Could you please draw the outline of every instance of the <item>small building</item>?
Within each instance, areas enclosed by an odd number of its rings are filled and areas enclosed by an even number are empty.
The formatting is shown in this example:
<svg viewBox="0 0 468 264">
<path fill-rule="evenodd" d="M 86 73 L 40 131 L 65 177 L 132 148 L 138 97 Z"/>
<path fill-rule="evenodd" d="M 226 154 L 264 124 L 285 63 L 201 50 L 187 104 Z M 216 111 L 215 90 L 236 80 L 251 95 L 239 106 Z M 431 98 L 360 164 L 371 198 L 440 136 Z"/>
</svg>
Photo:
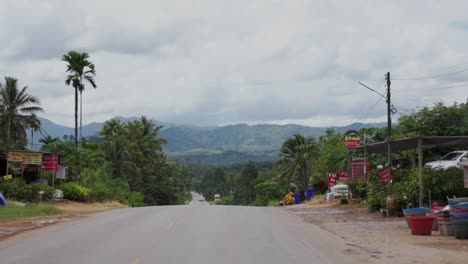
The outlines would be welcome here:
<svg viewBox="0 0 468 264">
<path fill-rule="evenodd" d="M 20 177 L 29 183 L 39 180 L 41 178 L 42 172 L 59 172 L 60 157 L 57 155 L 48 153 L 20 150 L 16 150 L 14 151 L 0 151 L 0 177 Z"/>
</svg>

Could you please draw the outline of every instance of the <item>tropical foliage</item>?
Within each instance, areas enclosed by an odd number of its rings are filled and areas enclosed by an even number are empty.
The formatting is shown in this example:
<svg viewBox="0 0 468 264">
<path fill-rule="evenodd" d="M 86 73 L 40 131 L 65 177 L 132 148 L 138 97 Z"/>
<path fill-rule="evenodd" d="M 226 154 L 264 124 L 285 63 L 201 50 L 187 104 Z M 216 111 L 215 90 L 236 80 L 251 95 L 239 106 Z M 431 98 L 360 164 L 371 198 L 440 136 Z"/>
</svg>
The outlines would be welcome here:
<svg viewBox="0 0 468 264">
<path fill-rule="evenodd" d="M 40 102 L 38 98 L 27 93 L 28 87 L 18 88 L 18 79 L 11 77 L 5 77 L 5 83 L 0 83 L 0 142 L 3 146 L 3 148 L 12 149 L 23 149 L 27 142 L 27 133 L 25 129 L 32 128 L 37 130 L 40 125 L 40 121 L 37 118 L 36 113 L 44 111 L 40 106 Z"/>
<path fill-rule="evenodd" d="M 70 85 L 74 88 L 75 96 L 75 146 L 78 146 L 78 141 L 82 136 L 82 93 L 85 88 L 85 82 L 88 82 L 94 88 L 98 87 L 97 86 L 93 77 L 96 75 L 95 67 L 93 63 L 89 61 L 89 54 L 85 53 L 86 52 L 81 53 L 76 51 L 69 51 L 67 54 L 63 55 L 62 60 L 67 63 L 66 67 L 67 67 L 66 71 L 68 74 L 65 81 L 66 85 Z M 80 133 L 78 136 L 78 91 L 80 94 Z"/>
</svg>

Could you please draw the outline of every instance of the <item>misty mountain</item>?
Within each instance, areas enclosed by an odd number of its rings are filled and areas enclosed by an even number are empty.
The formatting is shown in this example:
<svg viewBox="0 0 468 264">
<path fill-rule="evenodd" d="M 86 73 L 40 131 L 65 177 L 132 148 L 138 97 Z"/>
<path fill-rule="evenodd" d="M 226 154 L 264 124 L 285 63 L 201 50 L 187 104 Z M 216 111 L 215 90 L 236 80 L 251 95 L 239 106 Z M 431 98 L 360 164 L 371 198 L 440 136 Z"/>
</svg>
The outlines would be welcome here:
<svg viewBox="0 0 468 264">
<path fill-rule="evenodd" d="M 219 164 L 244 162 L 249 160 L 260 161 L 270 161 L 275 160 L 278 156 L 278 151 L 284 140 L 295 134 L 300 134 L 317 137 L 325 133 L 327 128 L 319 127 L 312 127 L 290 124 L 292 125 L 283 125 L 263 124 L 251 125 L 241 124 L 212 127 L 201 127 L 190 125 L 180 125 L 155 121 L 157 125 L 162 125 L 161 136 L 166 139 L 169 143 L 163 147 L 168 153 L 169 159 L 190 163 L 202 163 Z M 41 118 L 43 133 L 62 139 L 64 135 L 74 135 L 74 128 L 60 125 L 53 122 L 45 118 Z M 92 136 L 98 136 L 103 123 L 91 123 L 83 126 L 83 136 L 88 138 Z M 386 125 L 384 123 L 366 124 L 357 123 L 342 127 L 334 127 L 340 132 L 344 132 L 351 129 L 370 127 L 381 127 Z M 124 122 L 135 120 L 135 117 L 127 118 L 115 117 Z M 36 136 L 35 142 L 41 137 Z"/>
</svg>

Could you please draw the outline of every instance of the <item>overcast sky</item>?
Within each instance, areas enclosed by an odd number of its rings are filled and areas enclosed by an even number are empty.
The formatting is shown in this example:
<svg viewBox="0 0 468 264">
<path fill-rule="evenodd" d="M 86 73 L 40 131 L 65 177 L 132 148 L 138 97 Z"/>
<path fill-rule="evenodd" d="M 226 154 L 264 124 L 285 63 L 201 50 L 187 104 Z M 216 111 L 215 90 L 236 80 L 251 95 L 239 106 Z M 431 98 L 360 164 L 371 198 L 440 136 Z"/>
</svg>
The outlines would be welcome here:
<svg viewBox="0 0 468 264">
<path fill-rule="evenodd" d="M 392 77 L 392 100 L 400 114 L 436 102 L 466 102 L 468 84 L 468 1 L 312 1 L 286 0 L 184 1 L 178 0 L 148 1 L 41 1 L 3 0 L 0 7 L 0 76 L 17 76 L 22 86 L 27 85 L 30 93 L 39 97 L 45 110 L 43 116 L 64 125 L 74 125 L 74 89 L 65 85 L 65 66 L 60 57 L 69 50 L 87 51 L 96 65 L 98 89 L 94 90 L 88 84 L 84 92 L 83 123 L 102 121 L 115 116 L 133 116 L 146 115 L 165 122 L 201 125 L 218 125 L 238 123 L 294 123 L 315 126 L 345 125 L 355 121 L 368 122 L 386 120 L 385 100 L 356 83 L 362 82 L 384 94 L 384 74 L 389 71 Z"/>
</svg>

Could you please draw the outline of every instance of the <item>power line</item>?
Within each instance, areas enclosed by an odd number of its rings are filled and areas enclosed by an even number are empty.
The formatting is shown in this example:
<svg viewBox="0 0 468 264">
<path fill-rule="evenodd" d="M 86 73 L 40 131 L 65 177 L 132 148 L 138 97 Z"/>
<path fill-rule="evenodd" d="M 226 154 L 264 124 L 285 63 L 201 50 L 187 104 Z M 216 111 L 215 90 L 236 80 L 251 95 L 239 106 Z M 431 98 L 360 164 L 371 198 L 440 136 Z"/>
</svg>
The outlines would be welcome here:
<svg viewBox="0 0 468 264">
<path fill-rule="evenodd" d="M 419 80 L 434 79 L 443 77 L 447 76 L 464 72 L 468 71 L 467 67 L 466 69 L 465 67 L 464 69 L 456 71 L 446 73 L 437 75 L 430 75 L 421 77 L 405 78 L 393 78 L 393 80 L 410 80 L 408 81 L 415 80 Z"/>
</svg>

